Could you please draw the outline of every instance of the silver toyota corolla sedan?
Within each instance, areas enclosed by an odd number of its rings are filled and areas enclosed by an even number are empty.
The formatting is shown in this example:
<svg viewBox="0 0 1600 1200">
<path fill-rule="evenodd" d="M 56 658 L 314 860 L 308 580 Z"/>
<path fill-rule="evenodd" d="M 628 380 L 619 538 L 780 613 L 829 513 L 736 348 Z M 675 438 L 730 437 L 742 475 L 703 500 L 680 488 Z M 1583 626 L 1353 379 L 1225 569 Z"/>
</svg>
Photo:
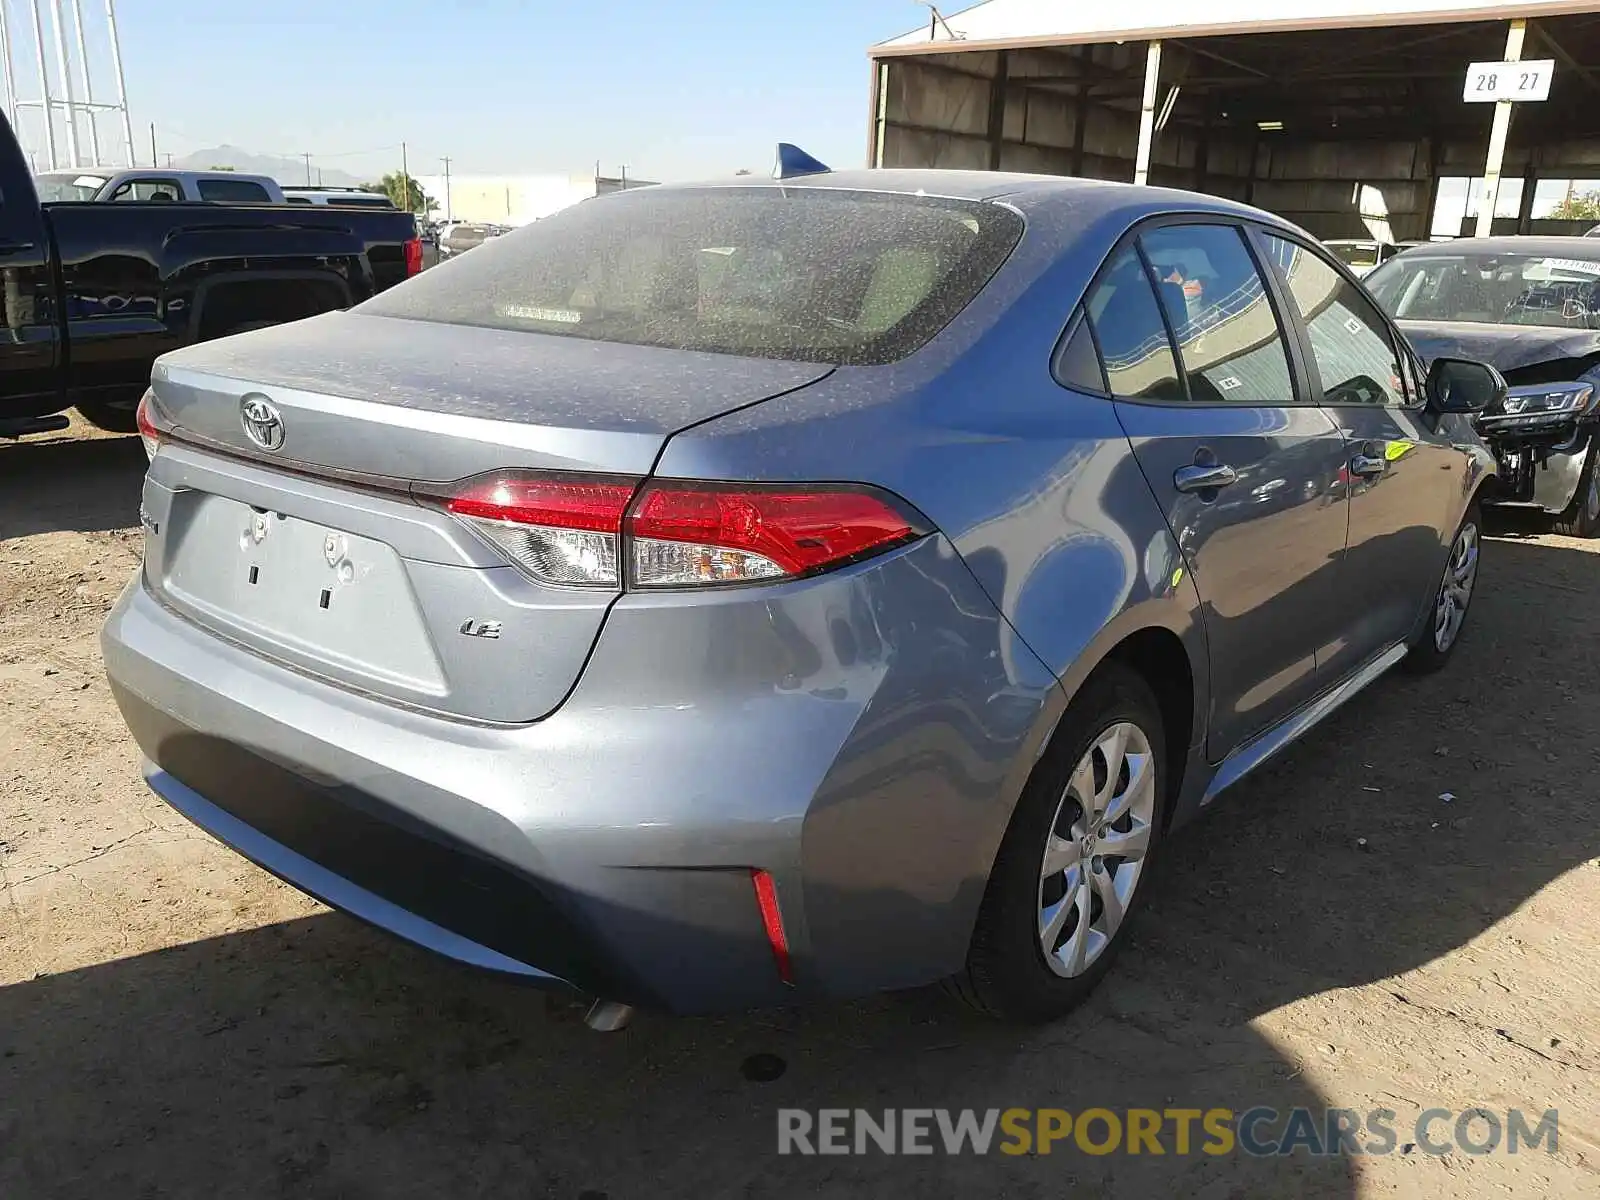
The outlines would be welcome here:
<svg viewBox="0 0 1600 1200">
<path fill-rule="evenodd" d="M 1081 999 L 1112 964 L 1164 836 L 1397 662 L 1436 669 L 1456 645 L 1478 573 L 1477 493 L 1494 471 L 1469 416 L 1504 393 L 1492 368 L 1440 358 L 1426 377 L 1390 322 L 1313 238 L 1265 213 L 1206 196 L 1077 180 L 987 173 L 821 171 L 800 177 L 643 189 L 586 201 L 347 311 L 186 348 L 160 359 L 139 418 L 151 459 L 143 496 L 145 560 L 105 625 L 104 660 L 153 789 L 197 825 L 310 895 L 456 960 L 598 998 L 596 1022 L 616 1023 L 633 1004 L 687 1013 L 948 981 L 979 1008 L 1012 1019 L 1050 1019 Z"/>
</svg>

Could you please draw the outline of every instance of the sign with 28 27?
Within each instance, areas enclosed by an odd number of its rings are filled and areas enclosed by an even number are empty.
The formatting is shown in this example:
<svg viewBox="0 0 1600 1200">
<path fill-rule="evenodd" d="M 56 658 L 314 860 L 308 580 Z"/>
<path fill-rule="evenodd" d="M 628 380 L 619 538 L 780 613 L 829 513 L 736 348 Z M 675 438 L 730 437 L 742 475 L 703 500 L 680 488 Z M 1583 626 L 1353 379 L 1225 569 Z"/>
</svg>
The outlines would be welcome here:
<svg viewBox="0 0 1600 1200">
<path fill-rule="evenodd" d="M 1463 94 L 1464 102 L 1525 101 L 1543 101 L 1548 98 L 1554 69 L 1554 60 L 1531 60 L 1514 62 L 1491 62 L 1471 63 L 1468 69 Z"/>
</svg>

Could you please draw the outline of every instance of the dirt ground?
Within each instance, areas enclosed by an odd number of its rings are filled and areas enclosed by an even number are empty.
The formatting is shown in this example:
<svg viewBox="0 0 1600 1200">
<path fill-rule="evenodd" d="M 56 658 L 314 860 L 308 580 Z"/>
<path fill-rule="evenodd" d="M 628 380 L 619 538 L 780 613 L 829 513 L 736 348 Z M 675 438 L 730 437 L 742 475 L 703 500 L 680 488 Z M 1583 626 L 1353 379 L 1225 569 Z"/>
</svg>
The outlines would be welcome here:
<svg viewBox="0 0 1600 1200">
<path fill-rule="evenodd" d="M 452 968 L 307 900 L 202 836 L 148 794 L 102 676 L 96 637 L 103 614 L 138 562 L 137 496 L 143 461 L 138 441 L 72 433 L 0 447 L 0 1198 L 560 1196 L 564 1197 L 1010 1196 L 1361 1197 L 1595 1196 L 1600 1190 L 1600 842 L 1594 811 L 1600 736 L 1600 546 L 1507 531 L 1487 543 L 1481 589 L 1459 658 L 1441 677 L 1385 679 L 1170 845 L 1127 955 L 1089 1006 L 1053 1028 L 1024 1031 L 981 1023 L 928 993 L 713 1021 L 642 1016 L 622 1035 L 589 1034 L 572 1005 Z M 1090 1156 L 1068 1146 L 1029 1157 L 778 1157 L 775 1114 L 780 1107 L 1062 1107 L 1393 1108 L 1403 1144 L 1419 1109 L 1560 1110 L 1560 1149 L 1480 1156 L 1410 1151 L 1370 1157 Z M 778 1055 L 787 1070 L 773 1082 L 747 1079 L 751 1055 Z"/>
</svg>

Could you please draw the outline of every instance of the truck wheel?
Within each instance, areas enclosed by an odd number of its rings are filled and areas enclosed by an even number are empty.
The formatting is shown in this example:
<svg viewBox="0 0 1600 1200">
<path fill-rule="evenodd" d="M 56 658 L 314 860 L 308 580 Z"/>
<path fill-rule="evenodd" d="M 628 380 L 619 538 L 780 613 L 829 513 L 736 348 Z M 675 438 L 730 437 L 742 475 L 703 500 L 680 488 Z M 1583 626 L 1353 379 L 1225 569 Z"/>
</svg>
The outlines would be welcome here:
<svg viewBox="0 0 1600 1200">
<path fill-rule="evenodd" d="M 1038 1022 L 1059 1018 L 1083 1001 L 1103 977 L 1126 939 L 1128 924 L 1148 890 L 1145 878 L 1161 832 L 1167 765 L 1161 711 L 1150 689 L 1139 675 L 1115 663 L 1103 666 L 1074 699 L 1023 792 L 994 863 L 963 972 L 947 982 L 947 989 L 982 1013 L 1010 1021 Z"/>
<path fill-rule="evenodd" d="M 137 433 L 136 404 L 130 403 L 124 405 L 101 401 L 79 403 L 75 406 L 78 413 L 93 426 L 102 430 L 117 433 Z"/>
<path fill-rule="evenodd" d="M 1555 532 L 1571 537 L 1587 539 L 1600 535 L 1600 472 L 1597 468 L 1597 461 L 1600 457 L 1600 438 L 1592 437 L 1576 496 L 1567 509 L 1552 521 L 1552 527 Z"/>
</svg>

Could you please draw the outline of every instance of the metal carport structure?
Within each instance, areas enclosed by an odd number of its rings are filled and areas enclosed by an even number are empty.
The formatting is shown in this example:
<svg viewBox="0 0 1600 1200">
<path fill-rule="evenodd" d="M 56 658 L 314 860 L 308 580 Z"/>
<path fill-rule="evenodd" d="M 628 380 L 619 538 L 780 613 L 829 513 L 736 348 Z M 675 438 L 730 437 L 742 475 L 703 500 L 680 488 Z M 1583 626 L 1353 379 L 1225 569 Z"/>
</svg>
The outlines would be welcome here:
<svg viewBox="0 0 1600 1200">
<path fill-rule="evenodd" d="M 1282 214 L 1323 237 L 1364 235 L 1361 196 L 1377 195 L 1396 239 L 1428 237 L 1442 179 L 1499 199 L 1480 210 L 1495 214 L 1494 232 L 1557 230 L 1536 214 L 1539 180 L 1600 180 L 1600 0 L 1538 0 L 1505 4 L 1476 0 L 1319 0 L 1293 14 L 1281 0 L 1125 0 L 1104 10 L 1057 0 L 991 0 L 958 13 L 933 13 L 920 29 L 873 47 L 869 162 L 876 166 L 934 166 L 1069 174 L 1191 188 L 1240 199 Z M 1462 100 L 1469 62 L 1552 59 L 1555 78 L 1544 103 L 1468 103 Z M 1494 126 L 1502 126 L 1502 161 L 1491 154 Z"/>
</svg>

